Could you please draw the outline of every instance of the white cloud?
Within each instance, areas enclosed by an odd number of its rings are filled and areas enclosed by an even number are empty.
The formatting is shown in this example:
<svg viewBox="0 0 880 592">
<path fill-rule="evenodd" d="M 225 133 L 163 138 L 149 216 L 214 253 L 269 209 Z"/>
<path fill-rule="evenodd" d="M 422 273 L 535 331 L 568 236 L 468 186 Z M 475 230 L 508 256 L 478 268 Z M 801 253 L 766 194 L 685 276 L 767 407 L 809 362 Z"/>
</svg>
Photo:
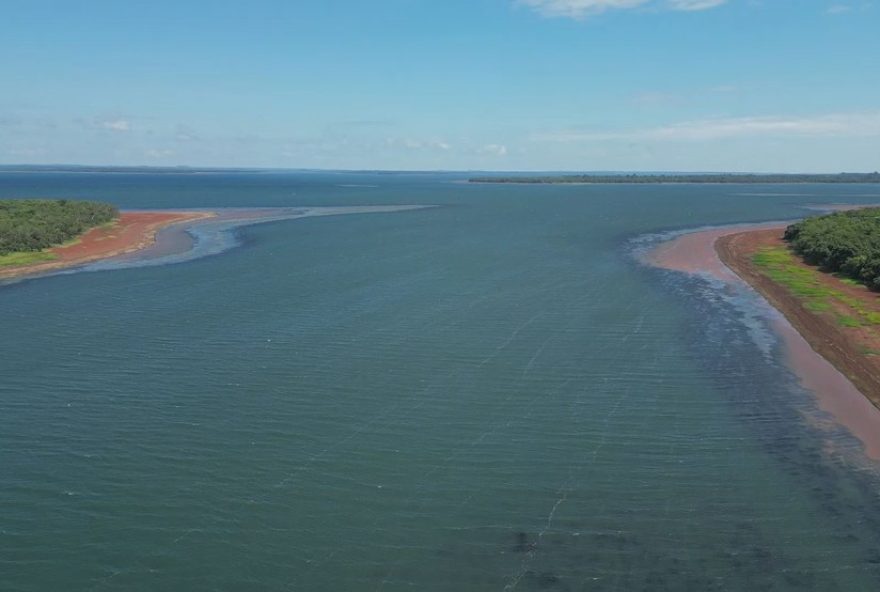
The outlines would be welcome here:
<svg viewBox="0 0 880 592">
<path fill-rule="evenodd" d="M 649 128 L 613 131 L 596 131 L 577 129 L 562 130 L 534 136 L 535 141 L 562 142 L 580 142 L 618 140 L 629 141 L 701 141 L 743 137 L 766 136 L 857 137 L 880 136 L 880 112 L 829 114 L 810 117 L 757 117 L 723 118 L 689 121 Z"/>
<path fill-rule="evenodd" d="M 504 156 L 508 154 L 508 150 L 506 145 L 498 144 L 488 144 L 481 147 L 478 152 L 482 154 L 490 154 L 496 156 Z"/>
<path fill-rule="evenodd" d="M 546 17 L 564 17 L 578 19 L 602 13 L 609 10 L 631 9 L 649 5 L 676 11 L 697 11 L 713 8 L 725 4 L 728 0 L 575 0 L 518 0 L 518 3 L 529 7 Z"/>
<path fill-rule="evenodd" d="M 31 148 L 11 148 L 7 150 L 6 149 L 6 153 L 14 157 L 31 157 L 39 155 L 43 153 L 43 150 L 39 149 Z"/>
<path fill-rule="evenodd" d="M 150 149 L 145 152 L 145 156 L 156 159 L 167 158 L 174 155 L 176 153 L 172 150 L 168 149 Z"/>
<path fill-rule="evenodd" d="M 673 10 L 688 11 L 695 11 L 704 10 L 717 7 L 725 3 L 728 0 L 669 0 L 668 4 Z"/>
<path fill-rule="evenodd" d="M 388 138 L 385 143 L 390 146 L 402 146 L 410 150 L 436 150 L 449 151 L 452 147 L 450 144 L 442 140 L 435 139 L 431 140 L 417 140 L 409 138 L 402 139 L 394 138 Z"/>
<path fill-rule="evenodd" d="M 633 8 L 641 6 L 650 0 L 520 0 L 521 4 L 528 6 L 545 16 L 550 17 L 582 18 L 589 15 L 598 14 L 607 10 Z"/>
<path fill-rule="evenodd" d="M 108 120 L 100 120 L 97 122 L 100 127 L 106 129 L 116 132 L 128 132 L 131 128 L 130 121 L 123 119 L 112 119 Z"/>
</svg>

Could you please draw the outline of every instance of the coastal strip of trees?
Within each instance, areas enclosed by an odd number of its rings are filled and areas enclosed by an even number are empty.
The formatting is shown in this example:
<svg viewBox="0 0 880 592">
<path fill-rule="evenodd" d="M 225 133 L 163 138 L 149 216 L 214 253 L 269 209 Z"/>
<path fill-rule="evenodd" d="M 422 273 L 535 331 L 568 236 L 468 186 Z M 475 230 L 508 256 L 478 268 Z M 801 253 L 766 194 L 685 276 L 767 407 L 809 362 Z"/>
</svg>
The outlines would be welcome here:
<svg viewBox="0 0 880 592">
<path fill-rule="evenodd" d="M 880 290 L 880 208 L 873 207 L 808 218 L 787 227 L 784 237 L 794 251 L 808 263 L 820 266 L 823 270 L 840 274 L 863 283 L 873 290 Z"/>
<path fill-rule="evenodd" d="M 792 184 L 799 183 L 836 184 L 853 184 L 880 183 L 880 172 L 867 173 L 807 174 L 623 174 L 616 175 L 598 174 L 543 176 L 491 176 L 475 177 L 468 180 L 472 183 L 558 184 L 652 184 L 675 183 L 714 184 Z"/>
<path fill-rule="evenodd" d="M 109 204 L 89 201 L 71 200 L 29 200 L 0 200 L 0 255 L 18 252 L 32 252 L 59 245 L 71 240 L 93 227 L 107 223 L 118 217 L 118 208 Z"/>
</svg>

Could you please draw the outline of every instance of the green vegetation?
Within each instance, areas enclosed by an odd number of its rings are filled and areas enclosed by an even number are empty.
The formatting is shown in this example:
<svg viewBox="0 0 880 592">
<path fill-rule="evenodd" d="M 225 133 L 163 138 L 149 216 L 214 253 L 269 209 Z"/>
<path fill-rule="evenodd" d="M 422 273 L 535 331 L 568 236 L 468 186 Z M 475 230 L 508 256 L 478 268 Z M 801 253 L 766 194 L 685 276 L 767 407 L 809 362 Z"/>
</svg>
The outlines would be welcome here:
<svg viewBox="0 0 880 592">
<path fill-rule="evenodd" d="M 93 227 L 108 223 L 118 216 L 118 210 L 112 205 L 97 202 L 60 200 L 0 200 L 0 265 L 19 265 L 51 259 L 52 254 L 41 252 L 47 248 L 56 246 L 75 239 L 84 232 Z"/>
<path fill-rule="evenodd" d="M 578 184 L 647 184 L 670 183 L 723 184 L 777 184 L 810 183 L 832 184 L 847 183 L 880 183 L 880 172 L 866 173 L 813 174 L 622 174 L 618 175 L 592 174 L 541 176 L 483 177 L 470 178 L 469 182 L 478 183 Z"/>
<path fill-rule="evenodd" d="M 865 208 L 806 219 L 787 228 L 784 237 L 790 244 L 795 253 L 803 257 L 807 263 L 820 266 L 824 270 L 860 282 L 875 290 L 880 289 L 880 208 Z"/>
<path fill-rule="evenodd" d="M 13 266 L 28 265 L 52 260 L 56 258 L 54 254 L 43 251 L 37 251 L 35 252 L 18 252 L 0 255 L 0 267 L 9 266 Z"/>
<path fill-rule="evenodd" d="M 823 284 L 818 270 L 802 267 L 791 250 L 783 247 L 770 247 L 761 250 L 753 256 L 753 263 L 770 279 L 784 286 L 794 295 L 803 300 L 804 307 L 814 312 L 831 312 L 842 309 L 852 311 L 847 315 L 834 313 L 838 323 L 846 327 L 856 327 L 872 325 L 880 325 L 880 313 L 869 310 L 859 299 Z"/>
<path fill-rule="evenodd" d="M 795 295 L 802 298 L 821 301 L 831 296 L 831 290 L 821 285 L 818 276 L 810 270 L 797 265 L 797 261 L 787 248 L 780 247 L 763 249 L 753 256 L 753 261 L 772 280 L 785 286 Z M 816 305 L 811 302 L 809 304 Z"/>
</svg>

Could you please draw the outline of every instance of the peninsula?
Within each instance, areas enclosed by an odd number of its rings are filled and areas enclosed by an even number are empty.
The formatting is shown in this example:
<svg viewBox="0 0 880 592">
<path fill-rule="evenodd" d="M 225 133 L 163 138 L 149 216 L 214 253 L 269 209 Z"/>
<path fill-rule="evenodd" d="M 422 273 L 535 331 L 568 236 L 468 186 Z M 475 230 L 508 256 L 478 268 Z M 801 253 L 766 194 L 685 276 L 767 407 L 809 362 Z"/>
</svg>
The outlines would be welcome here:
<svg viewBox="0 0 880 592">
<path fill-rule="evenodd" d="M 162 228 L 170 225 L 213 216 L 210 212 L 152 211 L 119 212 L 117 208 L 109 204 L 76 200 L 29 200 L 0 200 L 0 280 L 39 274 L 137 251 L 153 244 L 157 232 Z"/>
</svg>

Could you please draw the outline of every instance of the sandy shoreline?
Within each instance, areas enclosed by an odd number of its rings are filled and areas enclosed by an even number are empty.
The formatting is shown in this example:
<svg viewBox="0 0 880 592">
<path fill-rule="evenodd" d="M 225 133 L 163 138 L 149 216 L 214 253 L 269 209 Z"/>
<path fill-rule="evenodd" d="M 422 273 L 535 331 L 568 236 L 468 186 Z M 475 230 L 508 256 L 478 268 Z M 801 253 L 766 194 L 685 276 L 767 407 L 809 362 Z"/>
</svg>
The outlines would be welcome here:
<svg viewBox="0 0 880 592">
<path fill-rule="evenodd" d="M 804 387 L 815 394 L 819 407 L 863 443 L 866 456 L 874 460 L 880 460 L 880 374 L 857 350 L 850 339 L 837 327 L 808 310 L 784 288 L 758 273 L 752 263 L 752 254 L 763 245 L 781 243 L 781 236 L 786 224 L 777 223 L 717 228 L 686 234 L 662 244 L 645 257 L 651 265 L 686 273 L 707 275 L 729 284 L 746 283 L 761 295 L 771 306 L 782 314 L 782 318 L 774 319 L 771 324 L 782 340 L 788 365 L 795 373 Z"/>
<path fill-rule="evenodd" d="M 57 257 L 53 260 L 32 264 L 0 268 L 0 280 L 31 276 L 77 266 L 142 250 L 154 244 L 158 230 L 174 225 L 214 217 L 214 212 L 182 211 L 127 211 L 121 213 L 118 219 L 110 225 L 94 228 L 82 235 L 78 241 L 72 244 L 48 249 Z"/>
</svg>

